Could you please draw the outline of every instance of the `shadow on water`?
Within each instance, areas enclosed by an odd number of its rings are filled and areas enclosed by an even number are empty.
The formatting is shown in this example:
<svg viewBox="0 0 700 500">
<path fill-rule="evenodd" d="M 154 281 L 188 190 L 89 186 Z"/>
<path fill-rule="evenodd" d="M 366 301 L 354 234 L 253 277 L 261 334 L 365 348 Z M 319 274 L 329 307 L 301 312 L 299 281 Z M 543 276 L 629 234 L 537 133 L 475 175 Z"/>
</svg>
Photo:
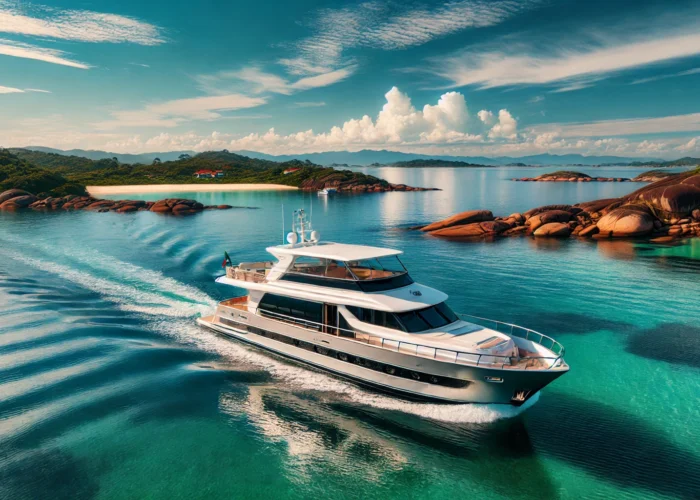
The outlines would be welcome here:
<svg viewBox="0 0 700 500">
<path fill-rule="evenodd" d="M 688 450 L 681 448 L 666 438 L 662 430 L 645 423 L 642 419 L 608 405 L 570 395 L 553 392 L 543 395 L 541 402 L 529 409 L 524 418 L 535 449 L 584 470 L 588 473 L 622 487 L 633 487 L 687 499 L 696 498 L 700 487 L 700 459 Z"/>
<path fill-rule="evenodd" d="M 0 498 L 16 500 L 34 500 L 38 499 L 69 500 L 79 500 L 95 498 L 99 490 L 99 485 L 95 478 L 89 474 L 86 466 L 68 454 L 54 448 L 41 449 L 29 451 L 0 447 L 0 456 L 6 457 L 0 464 Z"/>
<path fill-rule="evenodd" d="M 641 330 L 628 338 L 626 348 L 628 352 L 645 358 L 694 367 L 700 369 L 700 328 L 682 323 L 663 323 L 649 329 Z"/>
<path fill-rule="evenodd" d="M 583 314 L 572 312 L 549 312 L 545 314 L 527 315 L 514 315 L 514 324 L 528 325 L 528 327 L 545 334 L 556 336 L 566 333 L 581 335 L 588 334 L 600 331 L 613 331 L 617 333 L 628 333 L 634 330 L 635 326 L 630 323 L 605 318 L 601 318 L 588 314 Z"/>
</svg>

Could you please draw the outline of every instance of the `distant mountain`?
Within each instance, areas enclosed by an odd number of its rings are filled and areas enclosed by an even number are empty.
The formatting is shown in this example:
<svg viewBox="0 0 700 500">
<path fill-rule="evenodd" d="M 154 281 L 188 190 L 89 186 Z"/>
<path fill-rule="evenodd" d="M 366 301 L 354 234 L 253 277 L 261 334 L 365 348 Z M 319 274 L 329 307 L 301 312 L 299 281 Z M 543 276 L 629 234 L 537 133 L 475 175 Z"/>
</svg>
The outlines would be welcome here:
<svg viewBox="0 0 700 500">
<path fill-rule="evenodd" d="M 307 160 L 315 164 L 328 166 L 335 164 L 366 166 L 374 164 L 393 164 L 418 160 L 436 160 L 484 165 L 506 165 L 514 163 L 532 165 L 572 165 L 629 164 L 640 162 L 652 162 L 656 163 L 664 161 L 656 158 L 640 158 L 609 156 L 586 156 L 578 154 L 557 155 L 543 154 L 520 157 L 511 157 L 505 156 L 490 158 L 482 156 L 463 156 L 429 155 L 382 150 L 363 150 L 355 152 L 343 151 L 281 155 L 273 155 L 252 151 L 243 150 L 230 152 L 251 158 L 279 162 L 295 160 Z M 62 150 L 37 146 L 32 146 L 25 149 L 58 154 L 78 156 L 96 160 L 117 158 L 120 163 L 136 163 L 151 164 L 156 157 L 164 162 L 177 160 L 181 154 L 196 155 L 194 151 L 159 152 L 136 154 L 124 154 L 93 150 Z"/>
<path fill-rule="evenodd" d="M 128 163 L 132 164 L 136 163 L 147 164 L 151 164 L 156 157 L 163 161 L 173 161 L 178 159 L 181 154 L 188 154 L 193 157 L 197 152 L 191 151 L 182 151 L 160 152 L 137 154 L 127 154 L 108 152 L 96 150 L 84 150 L 80 149 L 64 150 L 38 146 L 29 146 L 22 149 L 25 149 L 68 156 L 76 156 L 96 160 L 117 158 L 120 163 Z"/>
<path fill-rule="evenodd" d="M 237 153 L 254 158 L 265 159 L 273 161 L 287 161 L 292 159 L 307 160 L 317 164 L 327 165 L 338 164 L 367 166 L 374 164 L 394 164 L 419 160 L 434 160 L 483 165 L 501 165 L 516 164 L 539 165 L 598 165 L 606 163 L 621 164 L 643 161 L 662 161 L 654 158 L 639 158 L 608 156 L 586 156 L 578 154 L 557 155 L 543 154 L 520 157 L 511 157 L 505 156 L 490 158 L 482 156 L 462 156 L 428 155 L 382 150 L 362 150 L 355 152 L 342 151 L 288 155 L 272 155 L 251 151 L 237 151 Z"/>
</svg>

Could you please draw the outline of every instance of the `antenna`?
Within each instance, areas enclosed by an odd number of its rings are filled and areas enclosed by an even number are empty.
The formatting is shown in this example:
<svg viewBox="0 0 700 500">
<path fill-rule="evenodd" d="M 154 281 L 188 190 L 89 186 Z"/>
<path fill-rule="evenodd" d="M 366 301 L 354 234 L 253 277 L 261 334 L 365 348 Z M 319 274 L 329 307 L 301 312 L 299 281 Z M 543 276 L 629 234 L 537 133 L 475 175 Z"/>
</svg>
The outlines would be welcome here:
<svg viewBox="0 0 700 500">
<path fill-rule="evenodd" d="M 284 211 L 284 204 L 282 204 L 282 242 L 284 245 L 285 241 L 285 230 Z"/>
</svg>

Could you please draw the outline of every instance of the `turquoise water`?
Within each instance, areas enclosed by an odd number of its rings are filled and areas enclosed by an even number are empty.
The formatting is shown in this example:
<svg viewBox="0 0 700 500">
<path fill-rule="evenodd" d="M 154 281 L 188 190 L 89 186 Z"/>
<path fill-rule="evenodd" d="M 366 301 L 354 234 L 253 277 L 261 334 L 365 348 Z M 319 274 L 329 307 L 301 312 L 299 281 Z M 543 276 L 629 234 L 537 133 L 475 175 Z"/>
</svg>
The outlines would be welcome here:
<svg viewBox="0 0 700 500">
<path fill-rule="evenodd" d="M 0 222 L 0 498 L 450 498 L 697 498 L 700 487 L 700 241 L 669 248 L 628 242 L 538 241 L 525 238 L 470 244 L 438 240 L 404 228 L 472 208 L 489 208 L 499 215 L 551 203 L 581 201 L 624 194 L 638 187 L 632 184 L 517 184 L 506 179 L 542 173 L 546 169 L 366 169 L 395 182 L 442 187 L 445 191 L 338 196 L 326 200 L 298 192 L 195 193 L 187 195 L 208 204 L 221 203 L 259 208 L 207 212 L 181 219 L 149 213 L 2 213 Z M 554 336 L 566 346 L 571 372 L 551 385 L 527 408 L 418 404 L 376 394 L 196 328 L 192 319 L 237 291 L 214 284 L 225 249 L 235 261 L 267 258 L 264 248 L 282 240 L 281 209 L 309 208 L 313 199 L 313 221 L 324 239 L 401 248 L 413 278 L 448 292 L 453 309 L 522 324 Z M 598 175 L 634 176 L 635 169 L 579 169 Z"/>
</svg>

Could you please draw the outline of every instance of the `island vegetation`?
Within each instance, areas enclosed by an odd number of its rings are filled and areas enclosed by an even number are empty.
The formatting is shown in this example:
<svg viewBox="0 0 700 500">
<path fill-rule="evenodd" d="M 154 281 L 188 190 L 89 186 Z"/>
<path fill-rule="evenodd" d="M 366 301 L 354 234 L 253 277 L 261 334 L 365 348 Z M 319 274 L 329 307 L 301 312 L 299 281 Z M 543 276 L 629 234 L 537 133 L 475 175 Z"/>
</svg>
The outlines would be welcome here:
<svg viewBox="0 0 700 500">
<path fill-rule="evenodd" d="M 478 164 L 461 161 L 454 161 L 435 159 L 414 159 L 416 160 L 402 161 L 385 164 L 373 164 L 369 166 L 384 167 L 419 168 L 468 168 L 495 167 L 491 165 Z"/>
<path fill-rule="evenodd" d="M 307 190 L 319 190 L 330 186 L 340 191 L 367 192 L 424 190 L 400 184 L 391 184 L 385 180 L 358 172 L 319 166 L 307 161 L 294 160 L 282 162 L 251 158 L 226 151 L 206 152 L 195 155 L 183 154 L 175 161 L 161 161 L 157 158 L 150 164 L 121 164 L 117 158 L 94 160 L 77 156 L 67 156 L 51 153 L 16 148 L 1 151 L 0 164 L 4 165 L 0 180 L 2 189 L 18 188 L 35 193 L 49 193 L 54 195 L 83 194 L 86 186 L 139 185 L 164 184 L 275 184 L 292 186 Z M 221 178 L 197 178 L 194 173 L 201 170 L 218 170 L 224 172 Z"/>
</svg>

